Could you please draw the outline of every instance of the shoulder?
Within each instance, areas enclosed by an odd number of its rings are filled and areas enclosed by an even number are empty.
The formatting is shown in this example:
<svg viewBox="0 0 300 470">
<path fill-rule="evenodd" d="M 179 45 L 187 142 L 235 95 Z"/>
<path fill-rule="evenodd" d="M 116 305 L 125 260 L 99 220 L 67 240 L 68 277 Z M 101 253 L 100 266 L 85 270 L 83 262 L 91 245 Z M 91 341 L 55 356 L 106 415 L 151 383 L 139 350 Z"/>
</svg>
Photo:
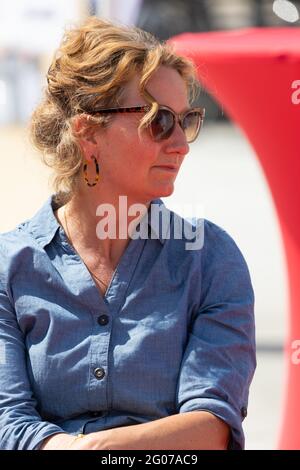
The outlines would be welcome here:
<svg viewBox="0 0 300 470">
<path fill-rule="evenodd" d="M 225 229 L 209 220 L 204 218 L 185 218 L 172 211 L 171 211 L 173 222 L 171 225 L 171 246 L 175 245 L 178 252 L 180 251 L 187 256 L 199 260 L 201 257 L 202 263 L 219 263 L 232 260 L 230 261 L 240 262 L 245 264 L 244 258 L 237 244 L 231 235 Z"/>
<path fill-rule="evenodd" d="M 250 306 L 250 312 L 252 312 L 254 301 L 254 291 L 248 266 L 243 254 L 234 239 L 222 228 L 206 219 L 205 228 L 205 239 L 203 247 L 200 266 L 201 274 L 201 297 L 200 304 L 204 305 L 227 301 L 241 306 L 243 305 Z"/>
<path fill-rule="evenodd" d="M 19 224 L 13 229 L 9 231 L 0 233 L 0 252 L 1 256 L 10 257 L 8 256 L 12 255 L 22 247 L 30 245 L 33 241 L 33 238 L 28 231 L 29 220 Z"/>
<path fill-rule="evenodd" d="M 36 256 L 39 256 L 45 252 L 44 249 L 47 243 L 51 241 L 59 225 L 54 216 L 51 207 L 51 197 L 46 202 L 33 217 L 20 223 L 13 229 L 9 231 L 0 233 L 0 263 L 1 269 L 0 271 L 1 283 L 5 277 L 8 283 L 11 276 L 12 277 L 16 271 L 22 271 L 27 272 L 34 263 Z"/>
<path fill-rule="evenodd" d="M 247 265 L 244 257 L 238 245 L 231 235 L 226 230 L 212 222 L 206 219 L 205 218 L 204 227 L 204 237 L 202 254 L 203 262 L 206 268 L 210 265 L 218 264 L 220 266 L 227 264 L 229 267 L 234 265 L 236 266 L 240 265 L 242 269 L 247 269 Z"/>
<path fill-rule="evenodd" d="M 204 218 L 184 219 L 173 213 L 174 220 L 179 217 L 185 225 L 185 230 L 183 230 L 183 236 L 178 239 L 172 235 L 169 250 L 168 257 L 172 259 L 178 269 L 189 277 L 195 279 L 196 285 L 199 281 L 202 286 L 209 285 L 214 281 L 224 285 L 228 283 L 234 283 L 238 280 L 246 286 L 251 286 L 251 282 L 250 275 L 247 263 L 238 245 L 234 239 L 225 229 L 209 220 Z M 191 237 L 194 232 L 194 238 Z"/>
<path fill-rule="evenodd" d="M 37 244 L 36 244 L 34 239 L 28 231 L 28 226 L 29 222 L 27 221 L 21 223 L 12 230 L 6 232 L 0 233 L 0 263 L 1 267 L 0 274 L 1 282 L 3 282 L 9 275 L 12 271 L 17 260 L 25 260 L 29 251 L 33 248 L 38 248 Z"/>
</svg>

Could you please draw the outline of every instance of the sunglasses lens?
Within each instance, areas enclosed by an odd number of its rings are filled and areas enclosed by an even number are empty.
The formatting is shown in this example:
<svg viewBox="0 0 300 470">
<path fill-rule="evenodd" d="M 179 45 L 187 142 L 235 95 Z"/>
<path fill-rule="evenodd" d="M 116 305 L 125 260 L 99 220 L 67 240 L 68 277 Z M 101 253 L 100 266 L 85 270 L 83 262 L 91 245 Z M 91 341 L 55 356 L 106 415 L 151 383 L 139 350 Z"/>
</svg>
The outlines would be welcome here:
<svg viewBox="0 0 300 470">
<path fill-rule="evenodd" d="M 201 126 L 202 119 L 201 115 L 199 111 L 192 111 L 188 113 L 184 116 L 183 123 L 183 129 L 186 136 L 187 142 L 191 143 L 192 142 L 196 139 L 199 133 Z"/>
<path fill-rule="evenodd" d="M 159 109 L 156 115 L 151 123 L 151 130 L 153 138 L 156 141 L 167 139 L 171 134 L 174 128 L 174 124 L 175 122 L 173 114 L 169 111 L 164 109 Z"/>
</svg>

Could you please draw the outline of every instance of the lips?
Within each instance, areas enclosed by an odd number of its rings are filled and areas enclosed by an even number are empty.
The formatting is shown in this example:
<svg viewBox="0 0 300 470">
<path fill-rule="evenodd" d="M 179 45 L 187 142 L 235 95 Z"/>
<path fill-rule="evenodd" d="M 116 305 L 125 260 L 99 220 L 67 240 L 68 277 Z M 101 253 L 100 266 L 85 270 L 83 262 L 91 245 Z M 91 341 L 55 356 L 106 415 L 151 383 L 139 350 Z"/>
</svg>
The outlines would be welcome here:
<svg viewBox="0 0 300 470">
<path fill-rule="evenodd" d="M 158 165 L 154 167 L 157 168 L 165 170 L 169 170 L 175 172 L 177 172 L 179 168 L 175 165 Z"/>
</svg>

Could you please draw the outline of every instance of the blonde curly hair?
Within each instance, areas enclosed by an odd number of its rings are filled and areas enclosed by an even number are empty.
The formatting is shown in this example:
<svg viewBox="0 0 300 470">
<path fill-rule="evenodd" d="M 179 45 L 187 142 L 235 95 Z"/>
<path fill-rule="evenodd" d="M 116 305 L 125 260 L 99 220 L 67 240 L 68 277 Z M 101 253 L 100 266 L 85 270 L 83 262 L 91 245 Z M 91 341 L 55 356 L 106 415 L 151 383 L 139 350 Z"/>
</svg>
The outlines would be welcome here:
<svg viewBox="0 0 300 470">
<path fill-rule="evenodd" d="M 198 89 L 195 66 L 190 60 L 177 55 L 169 44 L 161 42 L 151 34 L 138 28 L 116 24 L 93 16 L 87 18 L 83 23 L 66 29 L 59 48 L 55 52 L 47 75 L 48 87 L 45 88 L 42 100 L 32 114 L 29 124 L 29 131 L 32 143 L 42 154 L 44 163 L 53 169 L 52 182 L 53 189 L 61 199 L 68 200 L 76 189 L 83 164 L 83 154 L 78 140 L 82 134 L 75 132 L 73 124 L 75 116 L 79 114 L 87 114 L 96 107 L 111 107 L 119 105 L 124 87 L 136 73 L 140 73 L 140 92 L 148 103 L 149 99 L 145 89 L 147 82 L 160 65 L 164 65 L 175 69 L 185 81 L 189 94 L 190 102 L 196 96 Z M 111 119 L 111 115 L 95 116 L 89 115 L 85 129 L 108 126 Z M 139 132 L 149 124 L 156 111 L 156 103 L 151 103 L 151 109 L 144 116 L 139 125 Z"/>
</svg>

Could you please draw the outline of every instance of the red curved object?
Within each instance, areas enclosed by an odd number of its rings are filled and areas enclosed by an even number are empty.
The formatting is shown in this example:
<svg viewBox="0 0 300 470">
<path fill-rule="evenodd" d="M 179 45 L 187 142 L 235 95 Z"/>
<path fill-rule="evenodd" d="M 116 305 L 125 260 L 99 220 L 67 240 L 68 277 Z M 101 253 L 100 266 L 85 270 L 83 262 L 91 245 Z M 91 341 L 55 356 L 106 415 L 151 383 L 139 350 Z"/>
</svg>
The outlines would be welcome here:
<svg viewBox="0 0 300 470">
<path fill-rule="evenodd" d="M 288 268 L 290 305 L 289 332 L 286 345 L 287 379 L 282 429 L 279 445 L 280 449 L 300 449 L 300 364 L 292 363 L 293 342 L 300 339 L 300 28 L 252 28 L 248 29 L 221 32 L 193 33 L 182 34 L 171 39 L 178 53 L 192 58 L 198 67 L 200 81 L 224 108 L 227 113 L 246 133 L 258 156 L 271 190 L 278 216 L 283 238 Z"/>
</svg>

